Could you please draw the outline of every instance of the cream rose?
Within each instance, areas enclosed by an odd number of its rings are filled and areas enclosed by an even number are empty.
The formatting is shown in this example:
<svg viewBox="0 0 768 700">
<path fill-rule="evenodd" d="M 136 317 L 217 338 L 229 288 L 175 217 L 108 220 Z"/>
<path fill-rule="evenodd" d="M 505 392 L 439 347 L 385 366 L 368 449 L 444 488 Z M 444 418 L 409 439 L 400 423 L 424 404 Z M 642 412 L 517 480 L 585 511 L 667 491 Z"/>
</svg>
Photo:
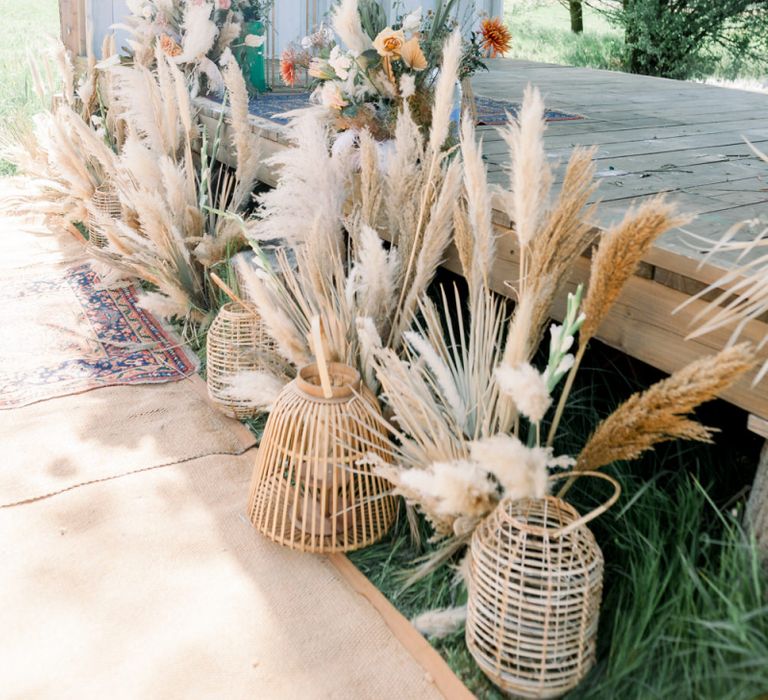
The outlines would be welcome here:
<svg viewBox="0 0 768 700">
<path fill-rule="evenodd" d="M 375 49 L 382 57 L 389 58 L 399 58 L 401 50 L 405 42 L 405 33 L 401 30 L 394 31 L 391 27 L 387 27 L 378 34 L 373 43 Z"/>
</svg>

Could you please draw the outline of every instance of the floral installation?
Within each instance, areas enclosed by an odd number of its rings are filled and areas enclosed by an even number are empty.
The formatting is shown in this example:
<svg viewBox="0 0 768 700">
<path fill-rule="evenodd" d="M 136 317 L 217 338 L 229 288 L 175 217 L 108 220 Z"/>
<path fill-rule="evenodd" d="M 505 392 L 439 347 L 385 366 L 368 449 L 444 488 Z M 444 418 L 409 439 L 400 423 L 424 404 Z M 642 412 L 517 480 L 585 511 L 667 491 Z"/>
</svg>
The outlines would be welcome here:
<svg viewBox="0 0 768 700">
<path fill-rule="evenodd" d="M 273 0 L 127 0 L 129 14 L 121 26 L 130 32 L 128 45 L 133 62 L 152 68 L 155 61 L 155 47 L 159 46 L 163 54 L 179 66 L 188 77 L 193 95 L 204 90 L 221 94 L 225 89 L 222 68 L 234 59 L 232 50 L 242 46 L 261 46 L 265 40 L 264 35 L 244 33 L 246 22 L 267 19 Z"/>
<path fill-rule="evenodd" d="M 425 14 L 421 8 L 396 16 L 391 24 L 387 24 L 386 13 L 376 0 L 343 0 L 332 10 L 331 23 L 286 49 L 281 58 L 281 76 L 287 85 L 294 86 L 301 71 L 305 72 L 314 88 L 312 100 L 326 110 L 337 131 L 368 129 L 378 141 L 391 138 L 394 132 L 397 114 L 407 102 L 416 122 L 423 128 L 429 128 L 436 81 L 442 64 L 442 48 L 449 35 L 459 27 L 458 0 L 440 0 L 435 10 Z M 471 39 L 462 41 L 462 53 L 458 79 L 467 78 L 484 66 L 480 58 L 480 47 L 476 35 L 471 33 Z"/>
<path fill-rule="evenodd" d="M 585 349 L 652 242 L 667 229 L 684 223 L 661 197 L 629 211 L 624 220 L 602 235 L 593 256 L 589 285 L 569 293 L 564 321 L 549 328 L 545 367 L 539 370 L 534 364 L 555 298 L 567 282 L 577 259 L 594 243 L 595 233 L 589 222 L 594 212 L 588 203 L 595 191 L 592 150 L 576 149 L 572 155 L 558 196 L 549 203 L 553 178 L 543 145 L 544 105 L 538 91 L 527 90 L 519 118 L 502 130 L 511 158 L 509 188 L 498 193 L 516 227 L 512 235 L 520 254 L 514 313 L 510 317 L 502 300 L 490 289 L 491 271 L 498 246 L 512 247 L 513 241 L 498 239 L 492 225 L 491 191 L 472 123 L 462 123 L 460 146 L 464 183 L 462 200 L 454 211 L 455 244 L 469 295 L 444 287 L 436 299 L 422 295 L 400 354 L 380 344 L 370 358 L 389 420 L 380 418 L 382 439 L 389 437 L 391 464 L 371 455 L 364 459 L 431 522 L 438 547 L 411 572 L 409 583 L 427 574 L 464 550 L 478 524 L 505 499 L 540 498 L 547 494 L 553 470 L 595 470 L 619 460 L 632 460 L 659 442 L 681 438 L 710 442 L 713 431 L 689 417 L 697 405 L 714 397 L 753 365 L 754 351 L 745 343 L 695 362 L 625 402 L 597 428 L 578 455 L 558 454 L 554 438 Z"/>
<path fill-rule="evenodd" d="M 426 138 L 415 122 L 407 105 L 398 116 L 392 147 L 385 158 L 370 132 L 362 132 L 354 148 L 315 111 L 301 111 L 287 128 L 292 144 L 271 162 L 280 168 L 281 180 L 274 189 L 261 195 L 259 217 L 247 223 L 246 232 L 258 256 L 254 264 L 237 266 L 242 287 L 257 310 L 284 360 L 278 376 L 285 384 L 313 355 L 307 336 L 312 318 L 320 316 L 329 359 L 356 367 L 371 391 L 379 389 L 370 359 L 381 345 L 400 351 L 420 296 L 430 285 L 452 237 L 452 210 L 460 192 L 460 164 L 444 146 L 449 135 L 453 90 L 461 58 L 461 38 L 457 32 L 446 41 L 444 68 L 436 84 L 434 122 Z M 263 247 L 277 245 L 277 263 L 269 263 Z M 238 381 L 268 383 L 264 377 L 240 377 Z M 260 395 L 267 406 L 275 396 Z"/>
</svg>

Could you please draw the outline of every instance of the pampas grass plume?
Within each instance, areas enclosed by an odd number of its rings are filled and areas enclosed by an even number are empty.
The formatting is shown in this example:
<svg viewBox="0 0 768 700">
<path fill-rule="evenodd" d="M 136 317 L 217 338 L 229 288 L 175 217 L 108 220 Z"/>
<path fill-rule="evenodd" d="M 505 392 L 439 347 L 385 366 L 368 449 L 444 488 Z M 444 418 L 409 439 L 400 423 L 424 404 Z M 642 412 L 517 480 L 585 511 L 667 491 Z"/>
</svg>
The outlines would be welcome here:
<svg viewBox="0 0 768 700">
<path fill-rule="evenodd" d="M 751 345 L 743 343 L 722 351 L 717 355 L 697 360 L 643 392 L 633 395 L 610 416 L 601 423 L 578 457 L 577 470 L 594 470 L 620 460 L 633 460 L 658 443 L 676 439 L 687 439 L 711 443 L 714 431 L 687 417 L 697 406 L 716 397 L 754 365 L 755 357 Z"/>
<path fill-rule="evenodd" d="M 411 619 L 411 623 L 421 634 L 427 637 L 435 639 L 441 639 L 457 632 L 462 628 L 465 623 L 467 615 L 467 605 L 461 607 L 438 609 L 425 612 L 418 615 Z"/>
<path fill-rule="evenodd" d="M 620 223 L 603 234 L 592 261 L 589 285 L 583 308 L 586 319 L 580 331 L 580 343 L 583 345 L 596 334 L 599 327 L 644 256 L 659 236 L 672 228 L 683 225 L 688 219 L 675 215 L 675 207 L 660 196 L 647 201 L 637 209 L 630 209 Z"/>
<path fill-rule="evenodd" d="M 358 9 L 358 0 L 342 0 L 332 11 L 332 26 L 342 43 L 349 49 L 359 54 L 364 52 L 372 47 L 372 40 L 363 31 Z"/>
</svg>

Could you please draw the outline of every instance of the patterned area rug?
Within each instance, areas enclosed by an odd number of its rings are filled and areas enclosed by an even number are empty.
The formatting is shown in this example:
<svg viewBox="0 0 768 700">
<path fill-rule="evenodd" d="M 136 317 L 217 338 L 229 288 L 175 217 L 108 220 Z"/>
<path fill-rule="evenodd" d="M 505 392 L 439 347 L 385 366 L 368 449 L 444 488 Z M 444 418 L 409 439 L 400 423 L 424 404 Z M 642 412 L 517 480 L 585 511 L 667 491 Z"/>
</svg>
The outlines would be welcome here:
<svg viewBox="0 0 768 700">
<path fill-rule="evenodd" d="M 282 124 L 287 124 L 288 119 L 279 115 L 289 111 L 306 107 L 309 103 L 310 92 L 271 92 L 251 99 L 250 104 L 251 114 Z M 507 114 L 516 115 L 520 105 L 516 103 L 481 96 L 477 96 L 476 101 L 478 113 L 478 125 L 494 126 L 507 124 Z M 553 110 L 546 110 L 546 121 L 563 121 L 582 120 L 584 116 Z M 219 101 L 216 97 L 210 98 Z"/>
<path fill-rule="evenodd" d="M 105 386 L 161 383 L 180 380 L 195 373 L 198 365 L 195 356 L 183 348 L 180 339 L 146 311 L 138 306 L 136 292 L 132 287 L 116 290 L 102 289 L 98 275 L 87 263 L 62 270 L 28 271 L 0 278 L 0 409 L 12 408 L 59 396 L 78 393 Z"/>
</svg>

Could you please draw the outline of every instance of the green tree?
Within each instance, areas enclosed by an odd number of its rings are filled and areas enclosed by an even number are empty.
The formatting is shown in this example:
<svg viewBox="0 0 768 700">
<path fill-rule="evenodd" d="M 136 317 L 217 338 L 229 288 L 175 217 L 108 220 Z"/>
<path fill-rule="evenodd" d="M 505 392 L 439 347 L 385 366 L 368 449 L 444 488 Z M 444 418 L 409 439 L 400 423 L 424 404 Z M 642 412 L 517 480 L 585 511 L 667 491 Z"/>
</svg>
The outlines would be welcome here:
<svg viewBox="0 0 768 700">
<path fill-rule="evenodd" d="M 605 13 L 624 29 L 626 49 L 626 67 L 630 72 L 675 78 L 685 78 L 706 72 L 714 61 L 716 50 L 726 51 L 738 59 L 766 60 L 768 25 L 768 0 L 622 0 L 618 3 L 607 0 L 594 0 L 591 4 Z"/>
<path fill-rule="evenodd" d="M 583 33 L 584 29 L 583 16 L 583 5 L 582 0 L 569 0 L 569 6 L 571 29 L 572 32 L 579 34 Z"/>
</svg>

